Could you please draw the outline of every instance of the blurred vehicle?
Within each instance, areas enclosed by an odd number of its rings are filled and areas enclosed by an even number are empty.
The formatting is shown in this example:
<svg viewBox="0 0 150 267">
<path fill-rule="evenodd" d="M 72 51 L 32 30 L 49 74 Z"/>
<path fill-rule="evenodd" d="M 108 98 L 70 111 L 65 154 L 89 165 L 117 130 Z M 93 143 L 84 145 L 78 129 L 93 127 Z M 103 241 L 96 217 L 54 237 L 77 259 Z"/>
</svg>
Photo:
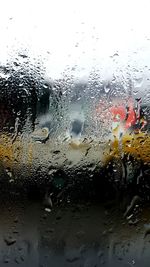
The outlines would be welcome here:
<svg viewBox="0 0 150 267">
<path fill-rule="evenodd" d="M 134 132 L 134 133 L 138 133 L 142 131 L 146 131 L 148 126 L 147 123 L 148 123 L 147 120 L 148 114 L 145 113 L 143 108 L 141 104 L 142 102 L 142 100 L 140 99 L 136 99 L 136 105 L 134 105 L 134 102 L 132 98 L 131 97 L 125 107 L 125 105 L 118 105 L 110 107 L 110 111 L 112 115 L 113 119 L 113 123 L 114 123 L 112 127 L 113 132 L 121 130 L 122 127 L 122 132 L 120 132 L 120 136 L 121 135 L 127 132 L 129 133 Z"/>
<path fill-rule="evenodd" d="M 36 69 L 29 72 L 28 69 L 20 68 L 18 71 L 11 66 L 1 66 L 0 71 L 0 131 L 15 134 L 21 133 L 27 122 L 28 124 L 28 129 L 30 132 L 34 131 L 37 117 L 41 117 L 41 116 L 46 114 L 49 110 L 50 105 L 54 107 L 55 111 L 58 107 L 58 102 L 61 97 L 61 93 L 60 88 L 56 88 L 51 82 L 47 81 L 41 76 L 37 75 Z"/>
<path fill-rule="evenodd" d="M 118 138 L 120 138 L 122 135 L 132 133 L 136 134 L 141 132 L 145 132 L 149 131 L 149 117 L 150 111 L 148 106 L 146 105 L 142 105 L 142 98 L 137 99 L 133 99 L 133 97 L 128 97 L 125 102 L 123 99 L 115 98 L 114 98 L 112 102 L 108 107 L 107 100 L 100 102 L 100 103 L 96 109 L 97 118 L 98 117 L 102 120 L 104 120 L 107 126 L 111 127 L 111 131 L 112 135 Z"/>
</svg>

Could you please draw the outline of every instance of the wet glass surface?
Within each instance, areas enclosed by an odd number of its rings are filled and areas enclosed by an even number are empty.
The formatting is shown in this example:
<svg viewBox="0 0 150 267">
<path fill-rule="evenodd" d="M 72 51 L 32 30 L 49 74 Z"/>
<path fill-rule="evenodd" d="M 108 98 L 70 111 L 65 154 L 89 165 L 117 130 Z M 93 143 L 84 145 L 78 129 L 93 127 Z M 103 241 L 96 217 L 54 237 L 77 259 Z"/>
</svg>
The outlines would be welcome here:
<svg viewBox="0 0 150 267">
<path fill-rule="evenodd" d="M 55 206 L 52 210 L 44 209 L 42 204 L 38 202 L 32 201 L 22 198 L 22 200 L 16 202 L 13 197 L 12 200 L 5 199 L 5 204 L 1 205 L 1 237 L 0 242 L 1 246 L 0 261 L 1 266 L 79 266 L 142 266 L 140 265 L 149 266 L 149 207 L 143 208 L 135 207 L 138 212 L 137 218 L 123 218 L 121 209 L 113 203 L 105 202 L 105 205 L 79 202 L 80 203 Z M 134 211 L 134 217 L 136 212 Z"/>
<path fill-rule="evenodd" d="M 7 0 L 2 5 L 2 13 L 0 17 L 0 148 L 0 220 L 0 229 L 1 233 L 0 246 L 0 266 L 82 266 L 86 267 L 99 266 L 149 266 L 149 239 L 150 227 L 149 222 L 150 178 L 150 138 L 149 134 L 150 128 L 150 84 L 149 80 L 150 64 L 149 1 L 139 1 L 71 1 L 67 0 L 61 1 L 23 1 L 15 0 L 11 2 Z"/>
</svg>

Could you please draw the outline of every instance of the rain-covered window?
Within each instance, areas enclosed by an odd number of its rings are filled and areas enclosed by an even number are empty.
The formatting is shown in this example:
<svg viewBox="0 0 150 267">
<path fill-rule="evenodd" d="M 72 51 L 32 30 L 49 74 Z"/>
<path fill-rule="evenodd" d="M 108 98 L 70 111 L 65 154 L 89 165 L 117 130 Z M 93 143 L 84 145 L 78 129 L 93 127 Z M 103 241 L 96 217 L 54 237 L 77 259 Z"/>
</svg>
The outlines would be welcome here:
<svg viewBox="0 0 150 267">
<path fill-rule="evenodd" d="M 1 234 L 0 245 L 0 266 L 30 266 L 41 267 L 54 266 L 58 267 L 81 266 L 85 267 L 108 266 L 149 266 L 149 243 L 150 223 L 149 208 L 150 194 L 150 139 L 149 135 L 150 125 L 150 6 L 149 0 L 92 0 L 5 0 L 0 3 L 0 166 L 0 230 Z"/>
</svg>

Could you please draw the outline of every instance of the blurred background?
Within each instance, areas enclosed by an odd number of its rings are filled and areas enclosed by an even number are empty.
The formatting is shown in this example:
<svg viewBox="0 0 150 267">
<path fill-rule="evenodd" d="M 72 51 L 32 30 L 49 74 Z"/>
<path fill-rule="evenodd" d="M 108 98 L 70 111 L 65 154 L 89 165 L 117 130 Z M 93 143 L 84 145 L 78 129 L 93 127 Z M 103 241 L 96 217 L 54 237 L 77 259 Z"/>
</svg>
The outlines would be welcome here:
<svg viewBox="0 0 150 267">
<path fill-rule="evenodd" d="M 150 140 L 149 136 L 150 124 L 150 18 L 149 14 L 150 2 L 145 0 L 104 0 L 54 0 L 6 0 L 0 1 L 0 159 L 0 266 L 22 266 L 51 267 L 72 266 L 78 267 L 115 266 L 144 266 L 149 267 L 149 247 L 150 219 L 149 215 L 150 185 Z"/>
</svg>

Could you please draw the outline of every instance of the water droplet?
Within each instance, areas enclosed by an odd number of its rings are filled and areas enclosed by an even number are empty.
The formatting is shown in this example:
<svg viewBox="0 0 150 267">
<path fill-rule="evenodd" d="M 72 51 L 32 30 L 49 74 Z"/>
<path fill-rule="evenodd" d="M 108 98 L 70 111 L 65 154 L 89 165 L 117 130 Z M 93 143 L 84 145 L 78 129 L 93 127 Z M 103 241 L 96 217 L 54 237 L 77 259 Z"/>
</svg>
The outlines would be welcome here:
<svg viewBox="0 0 150 267">
<path fill-rule="evenodd" d="M 52 200 L 50 196 L 51 195 L 46 194 L 44 200 L 44 205 L 48 208 L 52 208 L 53 205 Z"/>
<path fill-rule="evenodd" d="M 134 80 L 134 84 L 135 88 L 140 88 L 142 86 L 143 82 L 143 78 L 141 77 L 139 78 L 135 78 Z"/>
<path fill-rule="evenodd" d="M 5 263 L 9 263 L 10 261 L 11 260 L 7 257 L 9 256 L 4 256 L 3 261 Z"/>
<path fill-rule="evenodd" d="M 58 171 L 55 169 L 50 169 L 48 173 L 49 177 L 50 176 L 56 173 Z"/>
<path fill-rule="evenodd" d="M 14 261 L 18 264 L 22 263 L 21 262 L 21 259 L 18 257 L 16 257 Z"/>
<path fill-rule="evenodd" d="M 49 129 L 46 127 L 45 126 L 44 128 L 34 131 L 31 136 L 34 141 L 44 142 L 47 141 L 48 137 L 49 139 Z"/>
<path fill-rule="evenodd" d="M 108 86 L 104 86 L 104 89 L 105 93 L 109 93 L 110 89 L 110 87 Z"/>
<path fill-rule="evenodd" d="M 71 263 L 76 261 L 79 260 L 80 256 L 80 254 L 78 250 L 70 250 L 72 251 L 67 251 L 66 260 Z"/>
<path fill-rule="evenodd" d="M 49 213 L 51 212 L 51 209 L 49 208 L 45 208 L 45 211 Z"/>
<path fill-rule="evenodd" d="M 6 172 L 9 177 L 12 178 L 12 172 L 8 169 L 6 169 Z"/>
<path fill-rule="evenodd" d="M 11 237 L 7 237 L 9 238 L 5 238 L 4 240 L 7 245 L 10 246 L 16 243 L 16 239 L 15 239 Z"/>
<path fill-rule="evenodd" d="M 55 150 L 51 152 L 54 154 L 59 154 L 60 152 L 60 150 Z"/>
<path fill-rule="evenodd" d="M 99 250 L 97 254 L 97 255 L 100 259 L 104 254 L 105 253 L 101 250 Z"/>
</svg>

